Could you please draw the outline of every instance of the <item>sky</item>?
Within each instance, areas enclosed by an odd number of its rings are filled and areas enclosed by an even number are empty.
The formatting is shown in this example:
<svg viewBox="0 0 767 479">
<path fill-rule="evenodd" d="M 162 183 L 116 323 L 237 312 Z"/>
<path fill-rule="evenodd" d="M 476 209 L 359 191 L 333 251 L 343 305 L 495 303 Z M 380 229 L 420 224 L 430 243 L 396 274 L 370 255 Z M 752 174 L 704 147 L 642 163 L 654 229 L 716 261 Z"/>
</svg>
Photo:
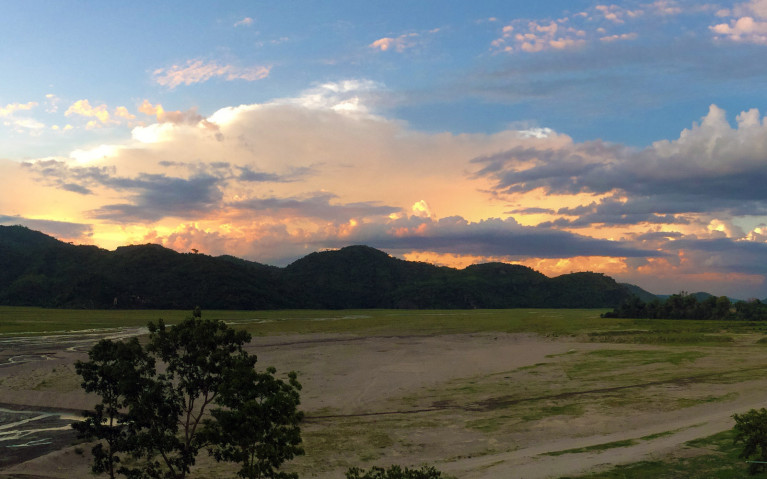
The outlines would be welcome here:
<svg viewBox="0 0 767 479">
<path fill-rule="evenodd" d="M 660 294 L 701 291 L 744 299 L 767 297 L 767 47 L 767 0 L 715 2 L 668 0 L 604 3 L 580 0 L 514 1 L 390 0 L 386 2 L 353 0 L 104 2 L 31 0 L 0 3 L 0 225 L 23 225 L 76 244 L 94 244 L 110 250 L 126 244 L 157 243 L 178 251 L 233 256 L 281 267 L 311 252 L 364 243 L 400 258 L 462 268 L 471 264 L 495 261 L 526 265 L 549 276 L 593 270 Z"/>
</svg>

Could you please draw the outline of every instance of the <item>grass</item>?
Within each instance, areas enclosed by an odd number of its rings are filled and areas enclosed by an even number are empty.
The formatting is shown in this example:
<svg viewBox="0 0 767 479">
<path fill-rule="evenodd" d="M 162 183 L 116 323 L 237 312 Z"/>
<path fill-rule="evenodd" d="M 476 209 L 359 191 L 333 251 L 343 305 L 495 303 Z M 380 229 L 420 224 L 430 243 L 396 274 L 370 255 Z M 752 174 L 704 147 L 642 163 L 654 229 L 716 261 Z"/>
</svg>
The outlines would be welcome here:
<svg viewBox="0 0 767 479">
<path fill-rule="evenodd" d="M 581 336 L 592 342 L 662 344 L 731 344 L 734 333 L 767 333 L 767 322 L 727 321 L 648 320 L 601 318 L 600 314 L 607 310 L 547 309 L 514 309 L 510 310 L 354 310 L 328 311 L 306 310 L 262 311 L 229 311 L 203 310 L 203 318 L 219 319 L 236 324 L 255 335 L 265 335 L 299 333 L 343 333 L 373 335 L 432 334 L 495 332 L 517 333 L 526 332 L 552 337 L 567 336 Z M 76 330 L 142 326 L 161 318 L 172 325 L 191 315 L 189 311 L 167 310 L 71 310 L 0 306 L 0 335 L 58 333 Z"/>
<path fill-rule="evenodd" d="M 233 311 L 203 310 L 203 318 L 224 320 L 257 336 L 288 334 L 343 334 L 365 336 L 392 336 L 456 334 L 531 333 L 553 338 L 564 337 L 601 344 L 588 346 L 602 349 L 573 350 L 548 356 L 536 364 L 512 370 L 456 379 L 395 400 L 395 406 L 416 409 L 442 402 L 460 407 L 421 415 L 342 419 L 308 425 L 304 435 L 308 454 L 295 462 L 294 470 L 305 474 L 376 461 L 392 450 L 419 457 L 426 441 L 413 433 L 448 436 L 457 429 L 470 440 L 476 438 L 497 439 L 512 445 L 515 437 L 539 430 L 567 433 L 568 422 L 588 419 L 591 414 L 618 415 L 627 411 L 681 409 L 707 403 L 733 400 L 738 394 L 730 391 L 717 396 L 693 388 L 699 383 L 735 384 L 767 376 L 760 354 L 764 350 L 758 338 L 767 336 L 767 322 L 728 321 L 644 320 L 601 318 L 602 310 L 568 310 L 520 309 L 516 310 L 453 310 Z M 147 322 L 162 318 L 172 325 L 191 315 L 190 311 L 133 310 L 57 310 L 37 308 L 0 307 L 0 338 L 28 334 L 55 334 L 78 330 L 145 326 Z M 745 468 L 726 433 L 687 445 L 691 457 L 663 459 L 622 466 L 583 478 L 698 477 L 744 477 Z M 49 377 L 5 378 L 3 388 L 64 391 L 78 388 L 67 369 L 58 369 Z M 554 455 L 618 448 L 653 439 L 668 433 L 550 453 Z M 474 444 L 466 455 L 481 455 L 488 447 Z M 597 392 L 611 387 L 620 389 L 606 393 Z M 442 457 L 423 457 L 436 462 Z"/>
<path fill-rule="evenodd" d="M 738 457 L 742 447 L 733 443 L 734 433 L 729 430 L 709 437 L 687 442 L 685 446 L 687 453 L 682 457 L 669 457 L 662 460 L 646 461 L 614 467 L 606 471 L 588 475 L 578 476 L 578 479 L 641 479 L 648 478 L 667 479 L 684 477 L 690 479 L 736 479 L 748 477 L 747 466 L 744 460 Z"/>
<path fill-rule="evenodd" d="M 626 447 L 638 444 L 637 440 L 630 439 L 626 440 L 623 440 L 600 444 L 584 447 L 552 452 L 544 453 L 544 455 L 553 456 L 559 456 L 565 454 L 580 453 L 600 451 L 616 448 Z"/>
</svg>

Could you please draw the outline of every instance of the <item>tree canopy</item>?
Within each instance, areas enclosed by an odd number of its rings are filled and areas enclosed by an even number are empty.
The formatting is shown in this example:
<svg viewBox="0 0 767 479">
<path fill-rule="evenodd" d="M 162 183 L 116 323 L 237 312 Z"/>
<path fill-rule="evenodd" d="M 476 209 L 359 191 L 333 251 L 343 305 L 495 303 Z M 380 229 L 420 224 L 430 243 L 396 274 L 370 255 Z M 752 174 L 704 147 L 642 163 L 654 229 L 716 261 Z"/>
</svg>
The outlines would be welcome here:
<svg viewBox="0 0 767 479">
<path fill-rule="evenodd" d="M 605 313 L 603 317 L 645 319 L 686 319 L 709 320 L 767 320 L 767 305 L 758 300 L 732 302 L 725 296 L 709 296 L 701 300 L 695 295 L 681 293 L 669 296 L 665 301 L 658 299 L 649 302 L 645 302 L 634 296 L 625 301 L 611 312 Z"/>
<path fill-rule="evenodd" d="M 72 424 L 81 438 L 97 441 L 93 448 L 93 473 L 107 473 L 112 478 L 122 475 L 130 478 L 183 479 L 189 474 L 200 450 L 206 448 L 217 460 L 241 463 L 239 475 L 244 478 L 284 478 L 295 477 L 279 472 L 279 466 L 302 452 L 299 424 L 303 416 L 298 410 L 300 385 L 294 372 L 289 373 L 286 381 L 276 377 L 276 369 L 271 367 L 262 372 L 255 371 L 256 357 L 247 353 L 242 347 L 251 340 L 248 333 L 231 329 L 223 321 L 202 320 L 195 310 L 196 316 L 169 328 L 162 320 L 149 324 L 150 337 L 146 348 L 135 338 L 125 341 L 101 340 L 89 351 L 89 361 L 76 362 L 76 371 L 83 379 L 82 388 L 101 397 L 93 411 L 85 411 L 85 421 Z"/>
</svg>

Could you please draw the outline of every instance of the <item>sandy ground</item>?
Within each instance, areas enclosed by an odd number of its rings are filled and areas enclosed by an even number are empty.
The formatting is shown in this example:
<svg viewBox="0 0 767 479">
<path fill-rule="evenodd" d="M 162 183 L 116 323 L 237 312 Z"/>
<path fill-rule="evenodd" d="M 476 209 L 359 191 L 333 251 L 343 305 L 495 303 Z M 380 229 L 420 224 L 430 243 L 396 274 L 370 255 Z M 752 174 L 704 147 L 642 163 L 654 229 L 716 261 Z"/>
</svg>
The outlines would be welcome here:
<svg viewBox="0 0 767 479">
<path fill-rule="evenodd" d="M 694 381 L 625 379 L 593 376 L 581 381 L 561 375 L 572 361 L 589 358 L 588 352 L 606 348 L 654 351 L 661 348 L 577 342 L 571 339 L 554 340 L 526 334 L 469 334 L 432 336 L 361 337 L 349 335 L 300 335 L 254 338 L 249 349 L 258 356 L 260 367 L 275 365 L 279 372 L 297 370 L 302 386 L 302 408 L 308 417 L 304 426 L 307 454 L 292 465 L 303 477 L 340 478 L 348 465 L 393 464 L 417 465 L 428 462 L 459 478 L 545 478 L 572 475 L 679 452 L 684 442 L 732 428 L 732 414 L 767 405 L 764 395 L 767 378 Z M 85 358 L 89 339 L 60 341 L 0 343 L 0 402 L 6 410 L 33 409 L 45 415 L 60 407 L 73 412 L 92 407 L 96 399 L 81 392 L 72 362 Z M 36 449 L 33 441 L 15 463 L 0 464 L 0 477 L 85 477 L 88 473 L 87 454 L 72 446 L 56 450 Z M 725 353 L 721 348 L 708 350 L 705 358 L 675 368 L 675 378 L 718 371 L 729 372 L 763 366 L 767 358 Z M 554 456 L 545 454 L 629 439 L 637 442 L 633 445 L 596 452 L 567 453 Z M 577 407 L 576 413 L 535 416 L 536 407 Z M 216 466 L 202 458 L 198 477 L 216 477 Z M 0 456 L 8 457 L 8 445 L 20 444 L 0 434 Z M 0 425 L 0 433 L 17 430 L 18 417 Z M 681 400 L 690 397 L 705 399 L 680 406 Z M 540 392 L 543 383 L 554 385 L 552 393 Z M 606 396 L 617 398 L 607 407 L 603 401 Z M 730 358 L 732 365 L 723 365 L 722 354 Z M 41 441 L 47 436 L 40 430 L 35 440 Z M 643 366 L 624 370 L 641 372 Z"/>
</svg>

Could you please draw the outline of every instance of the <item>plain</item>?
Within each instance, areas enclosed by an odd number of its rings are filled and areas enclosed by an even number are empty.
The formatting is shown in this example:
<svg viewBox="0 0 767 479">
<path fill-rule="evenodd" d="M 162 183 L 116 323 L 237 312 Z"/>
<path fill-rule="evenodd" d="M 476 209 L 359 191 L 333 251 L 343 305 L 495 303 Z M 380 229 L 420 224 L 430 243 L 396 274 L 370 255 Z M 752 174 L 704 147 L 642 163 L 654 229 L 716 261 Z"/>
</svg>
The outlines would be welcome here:
<svg viewBox="0 0 767 479">
<path fill-rule="evenodd" d="M 431 464 L 456 477 L 611 477 L 678 477 L 682 470 L 685 477 L 741 477 L 746 468 L 730 441 L 731 414 L 766 405 L 763 393 L 767 380 L 766 322 L 601 319 L 604 310 L 517 310 L 203 311 L 204 318 L 221 319 L 254 334 L 250 348 L 259 358 L 258 367 L 275 366 L 281 372 L 298 370 L 306 419 L 303 426 L 306 454 L 287 466 L 304 477 L 341 477 L 348 466 Z M 0 307 L 0 403 L 48 412 L 91 408 L 95 400 L 82 393 L 72 365 L 99 336 L 143 335 L 142 325 L 161 317 L 171 323 L 190 315 L 187 311 L 59 310 Z M 26 473 L 35 477 L 69 477 L 88 468 L 82 445 L 62 447 L 19 464 L 0 466 L 0 477 Z M 195 477 L 218 477 L 222 467 L 201 455 Z"/>
</svg>

